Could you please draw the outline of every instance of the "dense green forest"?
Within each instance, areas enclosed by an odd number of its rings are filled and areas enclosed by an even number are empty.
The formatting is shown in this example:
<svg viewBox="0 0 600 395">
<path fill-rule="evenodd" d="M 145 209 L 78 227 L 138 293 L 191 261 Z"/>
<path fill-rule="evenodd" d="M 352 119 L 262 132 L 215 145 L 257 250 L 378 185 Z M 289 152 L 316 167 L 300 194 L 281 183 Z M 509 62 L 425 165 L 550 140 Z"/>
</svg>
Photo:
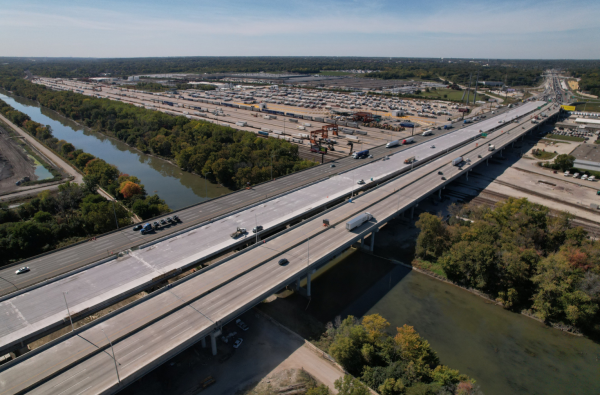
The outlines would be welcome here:
<svg viewBox="0 0 600 395">
<path fill-rule="evenodd" d="M 428 342 L 419 335 L 411 326 L 405 325 L 395 331 L 392 336 L 388 331 L 390 324 L 378 314 L 364 316 L 360 321 L 352 316 L 327 324 L 327 330 L 318 343 L 319 347 L 326 350 L 352 375 L 360 378 L 360 381 L 348 375 L 336 381 L 335 385 L 340 394 L 353 395 L 368 395 L 369 391 L 365 384 L 382 395 L 431 395 L 440 394 L 449 395 L 453 394 L 468 395 L 481 394 L 475 387 L 475 381 L 453 369 L 440 364 L 439 358 Z"/>
<path fill-rule="evenodd" d="M 570 214 L 551 215 L 549 208 L 521 199 L 510 198 L 493 208 L 473 205 L 451 206 L 449 224 L 437 216 L 426 213 L 421 214 L 416 224 L 420 231 L 417 242 L 415 265 L 431 270 L 461 285 L 479 290 L 498 299 L 507 309 L 529 312 L 544 321 L 561 327 L 578 329 L 595 336 L 600 332 L 600 245 L 595 241 L 589 239 L 585 230 L 571 225 Z"/>
<path fill-rule="evenodd" d="M 579 82 L 579 86 L 581 91 L 587 92 L 600 97 L 600 66 L 595 68 L 577 69 L 572 71 L 572 76 L 576 78 L 582 78 Z"/>
<path fill-rule="evenodd" d="M 203 73 L 263 72 L 286 72 L 314 74 L 323 71 L 355 69 L 360 70 L 374 70 L 379 71 L 368 76 L 379 78 L 418 78 L 439 81 L 440 78 L 461 84 L 468 84 L 470 74 L 475 78 L 478 71 L 480 80 L 501 80 L 512 86 L 534 86 L 541 82 L 542 71 L 553 68 L 575 71 L 580 76 L 600 68 L 600 61 L 588 60 L 528 60 L 407 58 L 349 57 L 191 57 L 107 59 L 61 58 L 6 58 L 0 58 L 5 70 L 20 76 L 25 69 L 35 75 L 51 77 L 74 77 L 78 78 L 95 77 L 105 73 L 119 78 L 135 74 L 170 73 L 197 73 L 201 78 Z"/>
<path fill-rule="evenodd" d="M 207 176 L 209 180 L 220 183 L 232 188 L 236 188 L 271 180 L 271 167 L 274 178 L 317 165 L 316 162 L 301 160 L 298 154 L 298 146 L 282 140 L 258 137 L 254 133 L 239 131 L 204 121 L 191 120 L 182 116 L 176 117 L 160 112 L 142 108 L 112 100 L 94 98 L 71 92 L 57 92 L 16 77 L 0 77 L 0 86 L 20 96 L 35 100 L 41 104 L 91 128 L 113 136 L 145 152 L 174 160 L 183 169 Z"/>
<path fill-rule="evenodd" d="M 45 126 L 30 119 L 28 115 L 16 110 L 0 99 L 0 112 L 12 122 L 33 136 L 84 173 L 84 179 L 89 191 L 93 191 L 99 186 L 115 197 L 143 219 L 150 218 L 170 211 L 167 205 L 156 195 L 148 197 L 143 185 L 137 177 L 121 173 L 116 166 L 107 163 L 103 160 L 74 147 L 72 144 L 54 137 L 50 126 Z M 96 227 L 95 232 L 102 233 L 111 229 L 100 228 Z"/>
</svg>

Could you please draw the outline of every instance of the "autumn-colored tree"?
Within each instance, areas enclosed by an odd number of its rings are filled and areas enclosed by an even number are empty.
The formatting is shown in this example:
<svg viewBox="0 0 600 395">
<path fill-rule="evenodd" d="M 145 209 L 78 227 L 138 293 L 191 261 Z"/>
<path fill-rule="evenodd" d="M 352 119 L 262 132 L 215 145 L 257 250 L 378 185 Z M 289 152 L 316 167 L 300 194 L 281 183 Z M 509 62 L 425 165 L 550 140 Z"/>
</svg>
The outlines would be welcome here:
<svg viewBox="0 0 600 395">
<path fill-rule="evenodd" d="M 362 324 L 366 330 L 368 334 L 370 339 L 374 342 L 379 342 L 383 336 L 384 338 L 386 328 L 390 326 L 389 322 L 379 314 L 371 314 L 363 317 Z"/>
<path fill-rule="evenodd" d="M 132 196 L 142 194 L 142 188 L 137 184 L 131 181 L 125 181 L 120 185 L 120 189 L 119 192 L 127 199 L 131 198 Z"/>
</svg>

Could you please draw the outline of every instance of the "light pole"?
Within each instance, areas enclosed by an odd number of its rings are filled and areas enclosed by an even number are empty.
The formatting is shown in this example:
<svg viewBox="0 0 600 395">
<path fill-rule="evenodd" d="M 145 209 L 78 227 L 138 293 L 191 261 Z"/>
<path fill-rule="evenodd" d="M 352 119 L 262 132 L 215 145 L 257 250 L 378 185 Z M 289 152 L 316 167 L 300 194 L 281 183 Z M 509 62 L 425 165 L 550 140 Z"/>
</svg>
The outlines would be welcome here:
<svg viewBox="0 0 600 395">
<path fill-rule="evenodd" d="M 205 197 L 208 198 L 207 191 L 207 177 L 205 177 L 209 174 L 213 174 L 210 172 L 206 172 L 208 173 L 204 173 L 205 181 Z"/>
<path fill-rule="evenodd" d="M 100 329 L 105 336 L 111 347 L 113 358 L 114 363 L 117 376 L 119 384 L 120 384 L 120 379 L 117 366 L 117 362 L 115 357 L 114 350 L 112 343 L 102 328 L 100 328 Z"/>
<path fill-rule="evenodd" d="M 66 298 L 66 294 L 68 294 L 68 291 L 64 292 L 63 291 L 63 295 L 67 309 L 70 321 L 72 327 L 72 331 L 74 331 L 74 326 L 72 320 L 72 319 L 68 305 Z"/>
<path fill-rule="evenodd" d="M 117 218 L 114 204 L 114 200 L 114 199 L 110 201 L 112 201 L 113 211 L 115 218 L 116 226 L 118 230 L 119 228 L 118 222 Z"/>
</svg>

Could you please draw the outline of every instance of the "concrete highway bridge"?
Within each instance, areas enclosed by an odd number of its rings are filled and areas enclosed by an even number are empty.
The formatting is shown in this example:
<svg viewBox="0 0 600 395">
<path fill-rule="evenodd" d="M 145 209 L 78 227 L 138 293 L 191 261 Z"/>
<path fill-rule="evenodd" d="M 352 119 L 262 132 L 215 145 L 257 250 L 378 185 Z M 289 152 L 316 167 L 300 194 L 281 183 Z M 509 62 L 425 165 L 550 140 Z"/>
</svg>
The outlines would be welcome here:
<svg viewBox="0 0 600 395">
<path fill-rule="evenodd" d="M 406 213 L 411 216 L 420 201 L 435 193 L 440 194 L 447 184 L 467 174 L 476 166 L 485 162 L 493 155 L 502 155 L 502 150 L 540 125 L 531 123 L 532 116 L 545 112 L 550 120 L 560 109 L 544 102 L 529 102 L 495 117 L 443 135 L 389 152 L 382 148 L 377 150 L 375 160 L 258 202 L 189 228 L 149 242 L 109 260 L 99 262 L 4 296 L 0 301 L 0 315 L 7 318 L 0 321 L 0 350 L 14 350 L 43 335 L 69 324 L 71 317 L 80 318 L 202 262 L 232 249 L 244 248 L 226 258 L 51 342 L 0 367 L 0 395 L 26 392 L 67 394 L 116 392 L 196 342 L 210 339 L 214 353 L 221 327 L 286 285 L 297 284 L 303 277 L 307 279 L 306 294 L 310 296 L 311 274 L 357 241 L 370 237 L 372 248 L 376 232 L 389 221 Z M 264 226 L 265 233 L 233 239 L 228 236 L 238 226 L 250 229 L 258 224 Z M 346 221 L 363 212 L 372 213 L 372 220 L 351 231 L 345 229 Z M 464 158 L 463 166 L 453 166 L 451 161 L 460 156 Z M 289 259 L 289 264 L 282 266 L 277 263 L 282 258 Z M 418 161 L 407 165 L 405 160 L 414 156 Z M 488 151 L 488 144 L 494 144 L 495 151 Z M 330 226 L 323 227 L 323 219 L 329 220 Z M 359 186 L 364 192 L 356 196 Z M 70 310 L 65 308 L 66 295 Z M 365 185 L 356 185 L 363 178 Z"/>
</svg>

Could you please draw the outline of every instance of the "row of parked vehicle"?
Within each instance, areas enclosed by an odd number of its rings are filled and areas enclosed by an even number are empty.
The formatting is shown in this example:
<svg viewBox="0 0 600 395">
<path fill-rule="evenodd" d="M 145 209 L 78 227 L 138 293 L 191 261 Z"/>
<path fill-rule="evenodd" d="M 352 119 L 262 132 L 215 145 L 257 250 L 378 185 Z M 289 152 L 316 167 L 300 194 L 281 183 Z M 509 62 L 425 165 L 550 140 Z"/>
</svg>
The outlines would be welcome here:
<svg viewBox="0 0 600 395">
<path fill-rule="evenodd" d="M 151 224 L 147 223 L 143 225 L 139 224 L 132 229 L 135 231 L 140 231 L 142 235 L 151 232 L 151 231 L 160 229 L 162 227 L 168 226 L 176 223 L 181 221 L 177 215 L 173 215 L 172 217 L 167 217 L 158 221 L 156 221 Z"/>
<path fill-rule="evenodd" d="M 567 177 L 572 175 L 574 179 L 575 178 L 579 178 L 582 180 L 595 181 L 595 176 L 586 174 L 585 173 L 580 175 L 581 174 L 577 172 L 573 174 L 570 173 L 570 171 L 565 171 L 564 176 L 566 176 Z"/>
</svg>

